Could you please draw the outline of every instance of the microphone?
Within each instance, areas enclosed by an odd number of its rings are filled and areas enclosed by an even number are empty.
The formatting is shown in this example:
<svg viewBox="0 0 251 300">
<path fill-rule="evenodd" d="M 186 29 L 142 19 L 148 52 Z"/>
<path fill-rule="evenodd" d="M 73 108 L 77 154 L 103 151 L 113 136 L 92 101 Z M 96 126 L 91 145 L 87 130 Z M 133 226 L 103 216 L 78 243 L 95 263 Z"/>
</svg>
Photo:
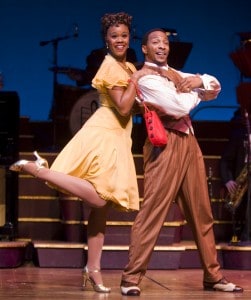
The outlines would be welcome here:
<svg viewBox="0 0 251 300">
<path fill-rule="evenodd" d="M 75 23 L 74 26 L 74 32 L 73 36 L 77 38 L 79 35 L 79 27 L 77 23 Z"/>
</svg>

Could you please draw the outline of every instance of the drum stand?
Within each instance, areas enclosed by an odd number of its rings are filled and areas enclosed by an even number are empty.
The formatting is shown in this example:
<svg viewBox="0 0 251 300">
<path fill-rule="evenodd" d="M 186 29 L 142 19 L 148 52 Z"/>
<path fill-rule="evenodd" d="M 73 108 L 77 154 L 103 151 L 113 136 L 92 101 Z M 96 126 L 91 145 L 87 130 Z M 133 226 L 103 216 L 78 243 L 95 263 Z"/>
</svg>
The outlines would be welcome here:
<svg viewBox="0 0 251 300">
<path fill-rule="evenodd" d="M 236 226 L 235 213 L 235 209 L 233 209 L 232 214 L 232 222 L 233 226 L 232 229 L 233 233 L 230 243 L 232 245 L 237 245 L 238 243 L 238 237 L 236 231 Z"/>
</svg>

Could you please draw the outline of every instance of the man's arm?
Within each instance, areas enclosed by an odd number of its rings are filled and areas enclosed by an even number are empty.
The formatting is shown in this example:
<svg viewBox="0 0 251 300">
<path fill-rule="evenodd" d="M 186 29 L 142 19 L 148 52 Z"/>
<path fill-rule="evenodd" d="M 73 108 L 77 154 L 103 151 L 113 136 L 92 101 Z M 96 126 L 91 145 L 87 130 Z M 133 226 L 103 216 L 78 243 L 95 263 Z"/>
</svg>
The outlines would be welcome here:
<svg viewBox="0 0 251 300">
<path fill-rule="evenodd" d="M 190 113 L 190 111 L 200 103 L 200 99 L 197 92 L 192 91 L 189 93 L 183 93 L 177 92 L 176 88 L 173 83 L 162 77 L 157 75 L 148 75 L 141 78 L 138 82 L 139 87 L 143 95 L 144 101 L 158 109 L 163 115 L 166 114 L 178 118 L 182 117 Z"/>
<path fill-rule="evenodd" d="M 205 101 L 212 100 L 216 99 L 221 90 L 221 86 L 218 80 L 214 76 L 206 74 L 200 75 L 201 74 L 196 74 L 184 73 L 179 71 L 180 74 L 183 78 L 178 88 L 182 91 L 192 90 L 197 92 L 201 100 Z"/>
</svg>

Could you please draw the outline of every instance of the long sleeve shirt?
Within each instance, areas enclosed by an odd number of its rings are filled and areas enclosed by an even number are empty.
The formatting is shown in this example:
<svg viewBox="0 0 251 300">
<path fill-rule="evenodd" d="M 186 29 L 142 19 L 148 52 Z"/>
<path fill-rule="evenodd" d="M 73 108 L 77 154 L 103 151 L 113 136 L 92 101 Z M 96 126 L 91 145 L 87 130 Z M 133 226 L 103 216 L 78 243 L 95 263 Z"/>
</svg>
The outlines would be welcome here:
<svg viewBox="0 0 251 300">
<path fill-rule="evenodd" d="M 217 83 L 220 87 L 220 84 L 217 79 L 213 76 L 206 74 L 200 76 L 203 83 L 203 88 L 199 88 L 195 89 L 188 93 L 181 93 L 177 92 L 174 83 L 166 78 L 158 75 L 147 75 L 140 78 L 138 82 L 139 88 L 143 96 L 144 101 L 149 104 L 153 106 L 158 110 L 160 115 L 168 115 L 178 119 L 184 116 L 189 114 L 191 110 L 197 106 L 201 101 L 208 100 L 214 100 L 207 96 L 207 91 L 214 90 L 214 84 Z M 180 71 L 176 71 L 183 77 L 194 75 L 195 74 L 185 73 Z M 144 63 L 152 67 L 157 65 L 147 62 L 146 63 Z M 168 65 L 163 68 L 168 69 Z"/>
</svg>

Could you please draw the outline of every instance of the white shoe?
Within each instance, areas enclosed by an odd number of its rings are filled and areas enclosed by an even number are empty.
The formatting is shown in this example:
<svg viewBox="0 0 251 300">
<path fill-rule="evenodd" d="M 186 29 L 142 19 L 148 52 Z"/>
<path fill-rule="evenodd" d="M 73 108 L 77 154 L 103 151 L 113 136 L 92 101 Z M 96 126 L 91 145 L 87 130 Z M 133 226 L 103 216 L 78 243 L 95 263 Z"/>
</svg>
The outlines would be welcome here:
<svg viewBox="0 0 251 300">
<path fill-rule="evenodd" d="M 139 287 L 137 286 L 128 286 L 130 287 L 121 286 L 121 291 L 122 295 L 129 296 L 140 296 L 141 291 Z"/>
<path fill-rule="evenodd" d="M 243 288 L 232 283 L 227 281 L 224 277 L 219 281 L 214 283 L 206 282 L 205 281 L 203 282 L 205 291 L 206 290 L 228 292 L 243 292 Z"/>
</svg>

